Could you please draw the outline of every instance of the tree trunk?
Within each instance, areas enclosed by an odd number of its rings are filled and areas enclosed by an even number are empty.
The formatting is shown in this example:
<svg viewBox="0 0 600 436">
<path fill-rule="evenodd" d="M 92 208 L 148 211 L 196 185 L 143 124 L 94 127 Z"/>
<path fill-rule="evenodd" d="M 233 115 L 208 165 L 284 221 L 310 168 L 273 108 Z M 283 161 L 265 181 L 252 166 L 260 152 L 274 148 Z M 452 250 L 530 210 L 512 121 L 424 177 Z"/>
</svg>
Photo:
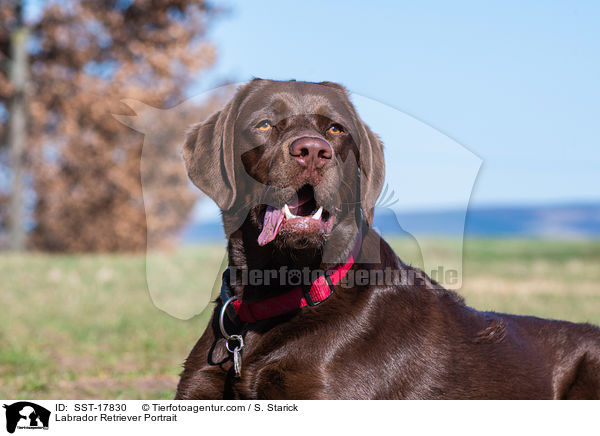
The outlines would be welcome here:
<svg viewBox="0 0 600 436">
<path fill-rule="evenodd" d="M 8 143 L 10 149 L 12 181 L 12 189 L 10 203 L 10 220 L 9 229 L 11 250 L 21 251 L 25 248 L 26 234 L 24 223 L 25 218 L 24 207 L 24 187 L 23 161 L 27 134 L 26 129 L 26 116 L 27 118 L 25 95 L 28 67 L 27 51 L 28 29 L 22 19 L 22 11 L 18 11 L 19 25 L 11 34 L 11 58 L 9 76 L 14 92 L 9 109 L 10 119 Z"/>
</svg>

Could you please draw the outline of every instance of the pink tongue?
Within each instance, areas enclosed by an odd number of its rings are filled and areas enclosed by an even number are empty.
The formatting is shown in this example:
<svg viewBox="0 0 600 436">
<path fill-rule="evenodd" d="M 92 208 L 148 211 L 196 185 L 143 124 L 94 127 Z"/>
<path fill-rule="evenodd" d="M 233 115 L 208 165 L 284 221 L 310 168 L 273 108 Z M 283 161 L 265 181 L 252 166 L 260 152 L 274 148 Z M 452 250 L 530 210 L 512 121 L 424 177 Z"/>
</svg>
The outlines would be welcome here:
<svg viewBox="0 0 600 436">
<path fill-rule="evenodd" d="M 262 232 L 260 234 L 258 238 L 258 245 L 263 246 L 275 239 L 276 236 L 280 228 L 284 218 L 284 213 L 282 209 L 277 209 L 271 206 L 267 206 L 264 219 Z"/>
</svg>

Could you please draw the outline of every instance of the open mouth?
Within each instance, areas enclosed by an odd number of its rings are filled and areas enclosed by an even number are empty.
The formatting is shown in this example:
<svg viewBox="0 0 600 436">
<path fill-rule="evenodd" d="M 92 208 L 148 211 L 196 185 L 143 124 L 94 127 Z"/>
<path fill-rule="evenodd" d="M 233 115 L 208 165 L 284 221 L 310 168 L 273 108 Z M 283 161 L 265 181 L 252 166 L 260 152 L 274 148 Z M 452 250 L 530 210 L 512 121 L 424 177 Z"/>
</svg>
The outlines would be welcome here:
<svg viewBox="0 0 600 436">
<path fill-rule="evenodd" d="M 274 240 L 279 232 L 283 229 L 290 232 L 301 233 L 306 235 L 330 232 L 333 226 L 333 220 L 328 211 L 324 210 L 323 206 L 318 205 L 315 197 L 313 187 L 309 185 L 304 185 L 296 194 L 293 199 L 290 199 L 283 207 L 279 208 L 269 205 L 266 208 L 264 216 L 262 231 L 258 238 L 259 245 L 263 246 Z"/>
</svg>

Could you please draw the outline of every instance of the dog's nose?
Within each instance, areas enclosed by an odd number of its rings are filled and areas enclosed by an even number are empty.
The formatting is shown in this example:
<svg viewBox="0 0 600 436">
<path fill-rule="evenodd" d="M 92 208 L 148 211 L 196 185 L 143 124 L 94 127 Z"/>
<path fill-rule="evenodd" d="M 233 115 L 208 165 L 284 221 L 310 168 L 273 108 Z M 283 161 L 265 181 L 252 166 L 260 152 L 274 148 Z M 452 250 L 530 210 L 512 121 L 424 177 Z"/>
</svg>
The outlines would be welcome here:
<svg viewBox="0 0 600 436">
<path fill-rule="evenodd" d="M 323 167 L 332 157 L 332 150 L 329 144 L 323 139 L 311 137 L 305 137 L 295 140 L 290 146 L 290 154 L 302 167 L 311 167 L 319 169 Z"/>
</svg>

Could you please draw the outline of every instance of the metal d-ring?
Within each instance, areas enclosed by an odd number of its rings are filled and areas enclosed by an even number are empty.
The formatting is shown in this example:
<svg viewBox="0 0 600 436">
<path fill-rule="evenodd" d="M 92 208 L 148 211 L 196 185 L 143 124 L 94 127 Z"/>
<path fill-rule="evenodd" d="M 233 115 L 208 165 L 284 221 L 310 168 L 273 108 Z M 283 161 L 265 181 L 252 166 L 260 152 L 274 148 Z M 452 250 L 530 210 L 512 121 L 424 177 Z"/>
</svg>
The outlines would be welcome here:
<svg viewBox="0 0 600 436">
<path fill-rule="evenodd" d="M 226 331 L 224 325 L 224 318 L 228 305 L 233 301 L 241 299 L 237 296 L 233 296 L 224 302 L 220 312 L 219 320 L 219 324 L 221 332 L 226 341 L 229 341 L 230 338 L 240 336 L 238 335 L 229 335 Z M 241 341 L 240 339 L 240 343 L 244 343 Z"/>
<path fill-rule="evenodd" d="M 244 346 L 243 336 L 239 335 L 231 335 L 230 337 L 226 339 L 226 341 L 225 345 L 227 349 L 230 353 L 233 353 L 241 351 Z M 232 349 L 230 345 L 230 341 L 237 341 L 237 345 Z"/>
<path fill-rule="evenodd" d="M 233 354 L 233 370 L 236 378 L 240 378 L 242 369 L 242 351 L 244 344 L 243 336 L 240 334 L 229 335 L 226 331 L 224 325 L 224 317 L 228 306 L 232 301 L 239 300 L 238 296 L 233 296 L 224 302 L 220 312 L 219 321 L 220 330 L 225 340 L 225 346 L 228 351 Z M 236 342 L 236 345 L 230 344 L 230 342 Z"/>
</svg>

